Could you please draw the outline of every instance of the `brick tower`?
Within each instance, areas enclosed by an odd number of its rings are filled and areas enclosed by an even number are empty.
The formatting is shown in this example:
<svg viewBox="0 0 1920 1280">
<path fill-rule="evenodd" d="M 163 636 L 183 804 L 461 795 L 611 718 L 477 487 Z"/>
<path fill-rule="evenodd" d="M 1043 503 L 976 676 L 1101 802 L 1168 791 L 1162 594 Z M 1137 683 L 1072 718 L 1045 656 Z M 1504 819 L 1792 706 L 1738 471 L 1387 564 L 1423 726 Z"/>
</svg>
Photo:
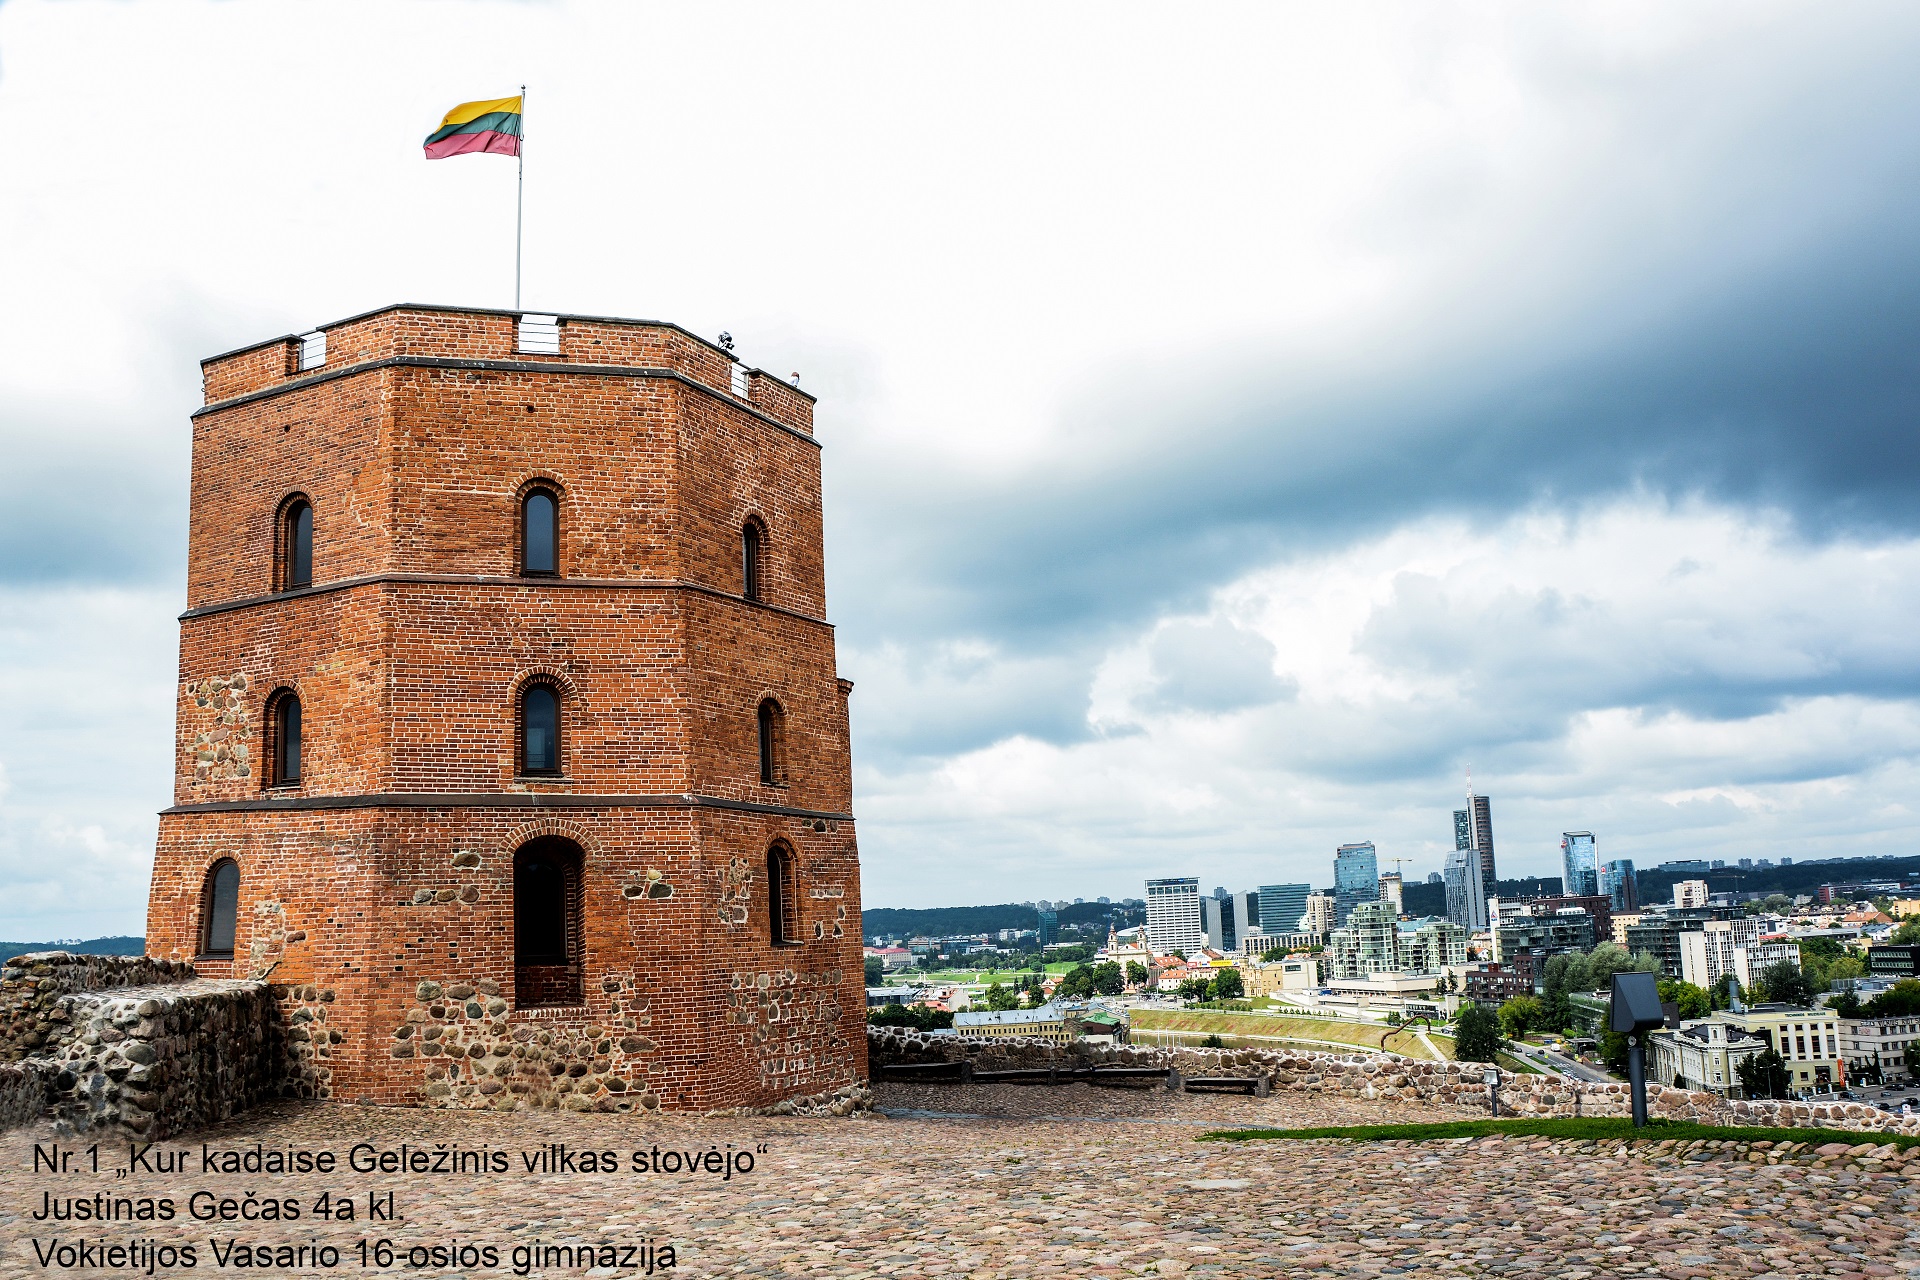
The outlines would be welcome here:
<svg viewBox="0 0 1920 1280">
<path fill-rule="evenodd" d="M 386 1104 L 634 1110 L 761 1106 L 842 1091 L 866 1076 L 857 856 L 851 815 L 847 698 L 825 613 L 820 464 L 810 397 L 673 325 L 399 305 L 203 361 L 206 405 L 194 414 L 188 604 L 182 620 L 174 805 L 162 814 L 149 908 L 149 953 L 194 962 L 202 976 L 265 976 L 280 997 L 299 1093 Z"/>
</svg>

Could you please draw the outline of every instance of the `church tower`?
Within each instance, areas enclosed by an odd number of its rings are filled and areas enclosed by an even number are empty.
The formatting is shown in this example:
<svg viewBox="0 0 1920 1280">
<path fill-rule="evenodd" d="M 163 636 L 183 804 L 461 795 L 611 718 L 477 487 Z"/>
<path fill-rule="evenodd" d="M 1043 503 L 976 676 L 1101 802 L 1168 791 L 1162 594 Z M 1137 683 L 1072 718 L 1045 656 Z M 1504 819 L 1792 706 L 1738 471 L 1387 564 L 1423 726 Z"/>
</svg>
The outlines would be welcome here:
<svg viewBox="0 0 1920 1280">
<path fill-rule="evenodd" d="M 866 1077 L 858 866 L 852 818 L 847 698 L 825 612 L 820 449 L 812 434 L 813 398 L 669 323 L 398 305 L 203 361 L 206 405 L 194 414 L 188 605 L 181 619 L 174 804 L 162 814 L 149 909 L 149 954 L 193 961 L 202 977 L 263 977 L 280 997 L 298 1093 L 378 1104 L 625 1111 L 753 1106 L 832 1094 Z"/>
</svg>

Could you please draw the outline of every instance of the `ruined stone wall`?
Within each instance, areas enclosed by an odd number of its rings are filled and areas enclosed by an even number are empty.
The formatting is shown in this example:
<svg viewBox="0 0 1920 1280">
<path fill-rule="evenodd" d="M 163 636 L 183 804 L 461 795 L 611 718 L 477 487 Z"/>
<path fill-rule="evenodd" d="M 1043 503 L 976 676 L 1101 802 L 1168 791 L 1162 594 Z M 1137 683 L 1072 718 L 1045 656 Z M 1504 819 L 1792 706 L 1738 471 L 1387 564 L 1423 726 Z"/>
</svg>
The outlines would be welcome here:
<svg viewBox="0 0 1920 1280">
<path fill-rule="evenodd" d="M 23 1126 L 39 1118 L 45 1109 L 47 1086 L 45 1065 L 38 1060 L 0 1063 L 0 1131 Z"/>
<path fill-rule="evenodd" d="M 189 981 L 195 974 L 191 964 L 142 957 L 81 955 L 60 951 L 27 953 L 8 959 L 0 970 L 0 1061 L 16 1061 L 30 1057 L 46 1056 L 70 1039 L 73 1027 L 63 998 L 81 992 Z"/>
<path fill-rule="evenodd" d="M 63 998 L 72 1033 L 57 1052 L 24 1064 L 45 1073 L 44 1113 L 64 1132 L 122 1132 L 152 1140 L 222 1121 L 269 1097 L 278 1095 L 285 1077 L 280 1024 L 268 986 L 252 981 L 196 979 L 181 983 L 72 994 Z"/>
<path fill-rule="evenodd" d="M 1355 1097 L 1483 1108 L 1487 1105 L 1486 1064 L 1416 1060 L 1389 1054 L 1342 1054 L 1260 1049 L 1212 1049 L 1155 1046 L 1056 1044 L 1038 1040 L 966 1039 L 920 1035 L 906 1029 L 869 1028 L 869 1059 L 876 1069 L 887 1064 L 967 1060 L 981 1071 L 1095 1065 L 1170 1068 L 1187 1077 L 1268 1076 L 1273 1090 L 1337 1093 Z M 1764 1100 L 1747 1101 L 1648 1084 L 1649 1116 L 1704 1124 L 1793 1128 L 1818 1127 L 1920 1135 L 1920 1116 L 1904 1118 L 1856 1103 L 1806 1103 Z M 1501 1070 L 1499 1092 L 1502 1114 L 1526 1117 L 1621 1117 L 1631 1115 L 1630 1089 L 1625 1083 L 1593 1083 Z"/>
</svg>

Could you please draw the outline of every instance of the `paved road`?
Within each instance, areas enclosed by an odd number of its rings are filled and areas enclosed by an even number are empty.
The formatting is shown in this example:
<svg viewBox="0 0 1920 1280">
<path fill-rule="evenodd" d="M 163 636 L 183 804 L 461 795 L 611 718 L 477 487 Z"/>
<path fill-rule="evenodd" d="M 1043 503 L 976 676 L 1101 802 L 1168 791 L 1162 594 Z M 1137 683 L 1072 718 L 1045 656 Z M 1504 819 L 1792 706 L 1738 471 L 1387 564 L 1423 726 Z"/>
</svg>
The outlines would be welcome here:
<svg viewBox="0 0 1920 1280">
<path fill-rule="evenodd" d="M 1537 1060 L 1544 1060 L 1545 1064 L 1562 1074 L 1587 1082 L 1604 1083 L 1613 1082 L 1614 1078 L 1606 1072 L 1566 1056 L 1541 1047 L 1529 1046 L 1530 1051 Z"/>
</svg>

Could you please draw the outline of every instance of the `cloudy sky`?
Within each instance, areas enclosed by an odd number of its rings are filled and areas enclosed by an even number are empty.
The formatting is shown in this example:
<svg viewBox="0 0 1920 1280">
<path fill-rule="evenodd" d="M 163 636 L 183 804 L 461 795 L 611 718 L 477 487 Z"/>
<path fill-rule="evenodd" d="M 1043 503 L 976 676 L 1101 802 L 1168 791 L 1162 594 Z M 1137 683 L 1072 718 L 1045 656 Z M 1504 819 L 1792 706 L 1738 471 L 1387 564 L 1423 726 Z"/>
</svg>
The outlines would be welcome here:
<svg viewBox="0 0 1920 1280">
<path fill-rule="evenodd" d="M 1194 873 L 1208 886 L 1328 879 L 1335 845 L 1370 838 L 1417 877 L 1440 866 L 1467 768 L 1492 797 L 1503 873 L 1556 874 L 1559 832 L 1588 827 L 1611 858 L 1910 853 L 1920 821 L 1920 217 L 1920 15 L 1910 5 L 1111 5 L 101 3 L 0 0 L 0 439 L 11 484 L 0 510 L 0 938 L 141 930 L 156 810 L 168 803 L 175 616 L 182 604 L 188 430 L 200 356 L 395 301 L 511 304 L 513 162 L 488 156 L 427 164 L 418 145 L 451 104 L 528 87 L 527 302 L 547 309 L 668 319 L 738 339 L 743 356 L 818 393 L 828 484 L 830 608 L 854 694 L 857 803 L 868 906 L 1138 894 L 1143 876 Z"/>
</svg>

